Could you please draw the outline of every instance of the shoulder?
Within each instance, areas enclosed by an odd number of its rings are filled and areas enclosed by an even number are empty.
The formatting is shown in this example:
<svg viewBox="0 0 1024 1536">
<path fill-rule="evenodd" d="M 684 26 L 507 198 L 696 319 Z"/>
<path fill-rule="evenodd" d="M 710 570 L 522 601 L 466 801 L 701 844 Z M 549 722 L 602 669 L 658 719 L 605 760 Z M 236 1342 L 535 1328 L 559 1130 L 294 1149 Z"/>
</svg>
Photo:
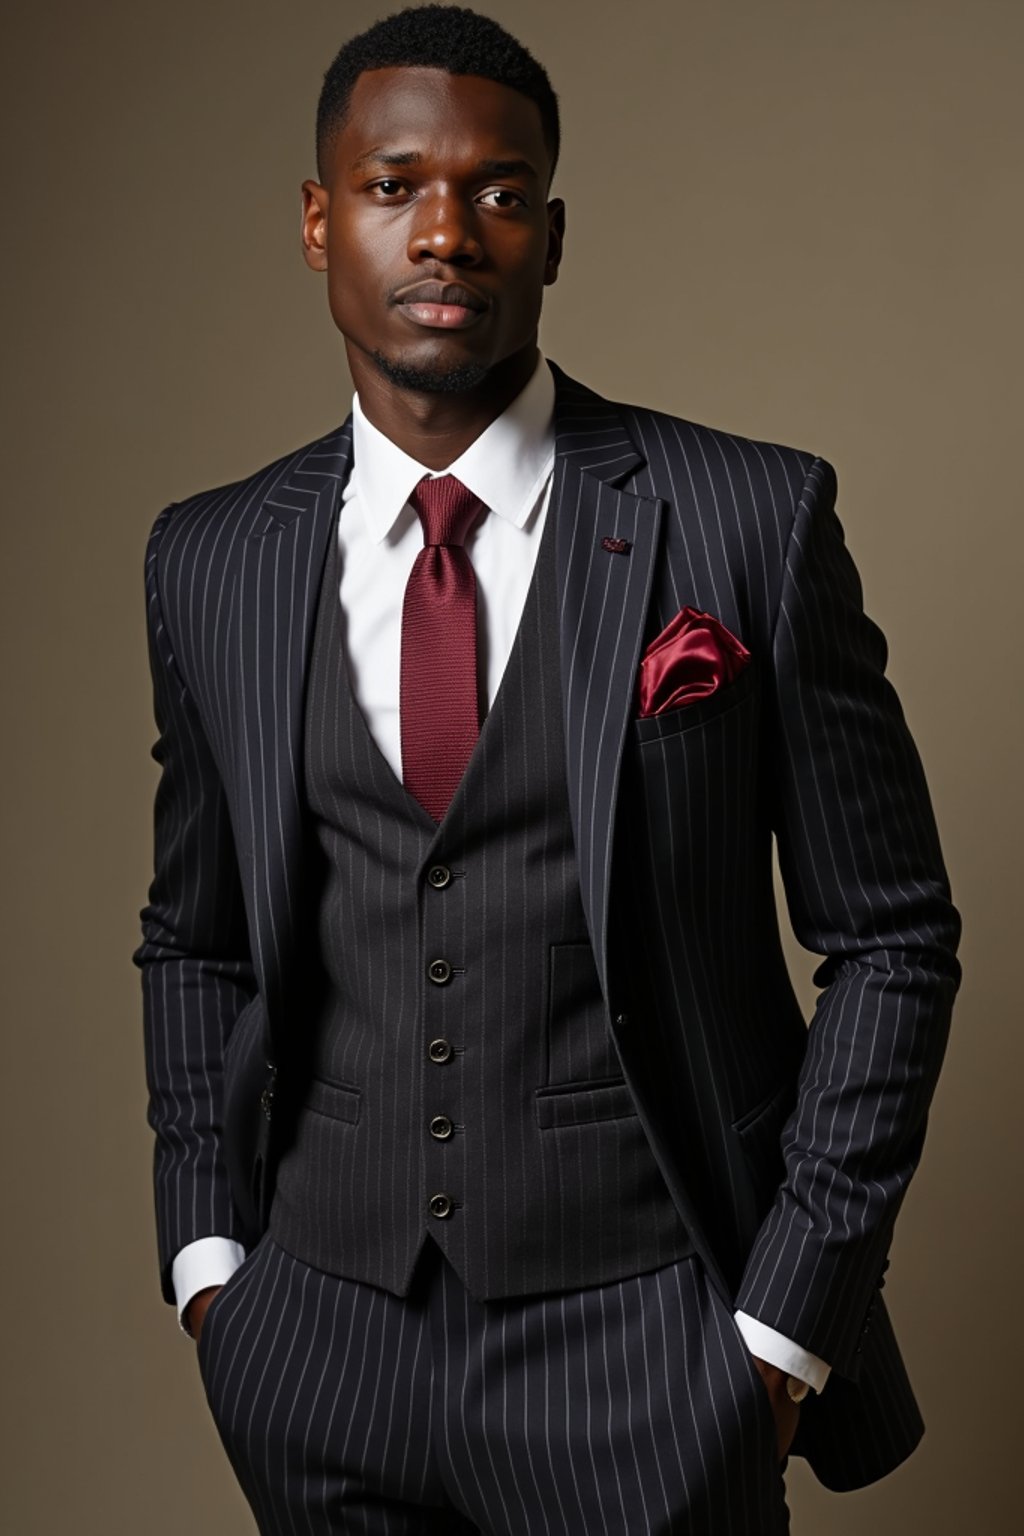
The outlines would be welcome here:
<svg viewBox="0 0 1024 1536">
<path fill-rule="evenodd" d="M 601 395 L 552 365 L 559 391 L 562 416 L 574 445 L 600 433 L 622 442 L 627 436 L 643 462 L 634 475 L 636 491 L 674 503 L 697 501 L 700 506 L 726 498 L 735 506 L 773 507 L 777 516 L 794 509 L 807 482 L 831 470 L 819 455 L 807 449 L 747 435 L 719 426 L 713 426 L 655 407 Z"/>
<path fill-rule="evenodd" d="M 719 458 L 728 463 L 759 463 L 776 460 L 805 473 L 817 456 L 809 450 L 779 442 L 745 435 L 723 426 L 712 425 L 663 410 L 623 401 L 619 408 L 627 421 L 652 451 L 712 459 Z"/>
<path fill-rule="evenodd" d="M 348 420 L 240 478 L 198 491 L 163 508 L 153 525 L 149 539 L 149 559 L 155 559 L 158 551 L 161 563 L 190 551 L 194 558 L 212 557 L 215 550 L 225 551 L 259 527 L 277 509 L 282 514 L 295 515 L 296 500 L 319 486 L 328 474 L 344 460 L 343 450 L 350 430 Z"/>
<path fill-rule="evenodd" d="M 623 421 L 646 461 L 652 493 L 676 500 L 682 474 L 692 495 L 726 496 L 733 505 L 773 503 L 780 512 L 784 506 L 794 510 L 807 482 L 825 462 L 812 451 L 774 441 L 760 439 L 651 408 L 622 402 L 620 406 Z"/>
<path fill-rule="evenodd" d="M 800 547 L 801 528 L 835 526 L 836 476 L 831 463 L 809 450 L 749 436 L 645 407 L 622 405 L 622 420 L 643 458 L 631 488 L 637 493 L 662 500 L 667 512 L 666 552 L 679 579 L 695 580 L 702 571 L 707 580 L 706 606 L 714 612 L 731 592 L 737 617 L 752 635 L 774 624 L 793 550 Z"/>
</svg>

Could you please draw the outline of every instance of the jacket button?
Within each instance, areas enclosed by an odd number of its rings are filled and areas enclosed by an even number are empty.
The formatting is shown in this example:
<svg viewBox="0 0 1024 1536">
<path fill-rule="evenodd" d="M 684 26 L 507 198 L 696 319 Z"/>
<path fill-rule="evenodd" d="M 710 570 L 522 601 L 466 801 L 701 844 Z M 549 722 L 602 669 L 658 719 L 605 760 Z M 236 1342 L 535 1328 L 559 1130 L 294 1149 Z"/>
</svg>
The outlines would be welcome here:
<svg viewBox="0 0 1024 1536">
<path fill-rule="evenodd" d="M 435 959 L 428 964 L 427 973 L 430 980 L 436 984 L 442 985 L 448 982 L 452 974 L 452 966 L 444 959 Z"/>
<path fill-rule="evenodd" d="M 260 1097 L 260 1105 L 265 1116 L 268 1120 L 272 1120 L 272 1108 L 276 1085 L 277 1069 L 275 1065 L 268 1060 L 269 1076 L 263 1087 Z"/>
<path fill-rule="evenodd" d="M 431 1061 L 435 1063 L 446 1063 L 453 1054 L 453 1049 L 450 1043 L 441 1037 L 430 1042 L 428 1048 L 428 1054 Z"/>
<path fill-rule="evenodd" d="M 616 1027 L 621 1029 L 627 1027 L 629 1023 L 629 1013 L 621 1012 L 615 1016 L 615 1023 Z"/>
<path fill-rule="evenodd" d="M 454 1127 L 453 1123 L 448 1116 L 442 1114 L 433 1117 L 429 1123 L 429 1130 L 432 1137 L 439 1140 L 448 1140 L 453 1133 Z"/>
<path fill-rule="evenodd" d="M 450 882 L 452 877 L 450 869 L 442 863 L 429 868 L 427 879 L 430 885 L 434 888 L 440 890 L 445 888 Z"/>
<path fill-rule="evenodd" d="M 452 1209 L 452 1201 L 445 1193 L 438 1193 L 431 1197 L 428 1203 L 430 1214 L 439 1219 L 448 1218 Z"/>
</svg>

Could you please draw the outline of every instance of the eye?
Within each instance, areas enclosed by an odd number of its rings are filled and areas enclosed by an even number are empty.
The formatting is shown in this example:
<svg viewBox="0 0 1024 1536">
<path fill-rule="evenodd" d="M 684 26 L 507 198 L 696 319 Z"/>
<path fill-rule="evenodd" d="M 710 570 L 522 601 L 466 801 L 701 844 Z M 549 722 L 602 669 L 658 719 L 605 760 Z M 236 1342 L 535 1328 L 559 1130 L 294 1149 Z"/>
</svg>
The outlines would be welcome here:
<svg viewBox="0 0 1024 1536">
<path fill-rule="evenodd" d="M 396 178 L 385 178 L 373 184 L 373 190 L 380 192 L 385 198 L 389 198 L 399 193 L 403 190 L 403 183 Z"/>
<path fill-rule="evenodd" d="M 519 193 L 509 188 L 493 188 L 482 194 L 481 200 L 488 199 L 496 199 L 489 205 L 501 209 L 525 206 L 525 198 Z"/>
</svg>

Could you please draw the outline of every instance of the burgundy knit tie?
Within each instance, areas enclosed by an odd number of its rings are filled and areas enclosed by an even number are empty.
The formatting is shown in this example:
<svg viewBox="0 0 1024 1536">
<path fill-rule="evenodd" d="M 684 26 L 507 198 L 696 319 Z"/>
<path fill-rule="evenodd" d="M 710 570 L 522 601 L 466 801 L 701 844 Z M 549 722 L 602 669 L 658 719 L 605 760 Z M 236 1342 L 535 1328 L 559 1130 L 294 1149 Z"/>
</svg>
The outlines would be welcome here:
<svg viewBox="0 0 1024 1536">
<path fill-rule="evenodd" d="M 404 595 L 401 649 L 400 712 L 403 783 L 438 824 L 442 820 L 462 776 L 479 733 L 476 633 L 476 579 L 463 543 L 483 504 L 455 476 L 423 477 L 409 498 L 423 524 L 424 544 L 413 565 Z"/>
</svg>

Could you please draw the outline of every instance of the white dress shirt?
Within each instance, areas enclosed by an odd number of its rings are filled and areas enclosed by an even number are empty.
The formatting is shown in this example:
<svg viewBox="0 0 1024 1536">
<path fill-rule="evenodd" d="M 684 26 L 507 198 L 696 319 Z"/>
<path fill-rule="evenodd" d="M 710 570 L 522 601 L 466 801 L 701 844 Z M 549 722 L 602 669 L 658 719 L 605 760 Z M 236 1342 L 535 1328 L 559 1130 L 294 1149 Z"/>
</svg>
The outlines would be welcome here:
<svg viewBox="0 0 1024 1536">
<path fill-rule="evenodd" d="M 353 398 L 353 464 L 343 492 L 337 534 L 341 562 L 340 599 L 347 667 L 355 698 L 378 745 L 400 781 L 402 777 L 399 709 L 402 606 L 411 566 L 423 544 L 422 525 L 408 498 L 423 476 L 452 473 L 487 506 L 465 543 L 476 577 L 480 661 L 488 708 L 493 702 L 519 627 L 548 509 L 554 463 L 554 379 L 542 357 L 522 392 L 445 471 L 428 471 L 366 420 L 357 393 Z M 212 1235 L 185 1246 L 173 1259 L 172 1278 L 179 1314 L 199 1289 L 223 1283 L 243 1259 L 245 1250 L 236 1242 Z M 736 1323 L 752 1352 L 821 1390 L 830 1369 L 824 1362 L 756 1319 L 737 1312 Z"/>
</svg>

